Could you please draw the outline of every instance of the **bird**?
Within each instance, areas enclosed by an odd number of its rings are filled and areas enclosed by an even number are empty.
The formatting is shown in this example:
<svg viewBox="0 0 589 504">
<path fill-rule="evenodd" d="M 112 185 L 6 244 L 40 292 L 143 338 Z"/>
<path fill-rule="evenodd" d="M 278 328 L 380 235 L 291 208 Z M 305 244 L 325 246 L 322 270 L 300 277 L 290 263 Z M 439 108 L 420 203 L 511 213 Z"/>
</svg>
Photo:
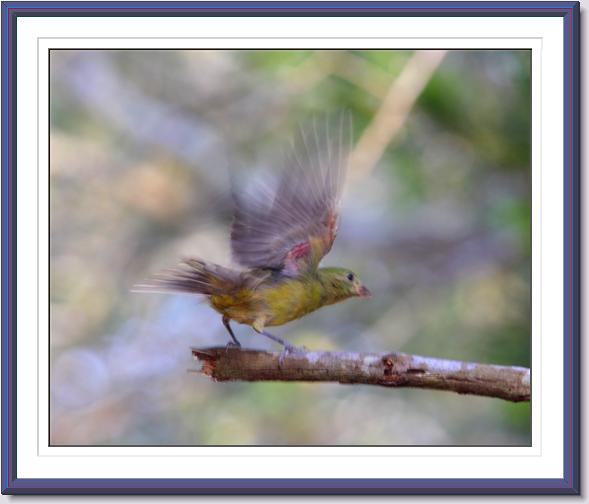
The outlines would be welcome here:
<svg viewBox="0 0 589 504">
<path fill-rule="evenodd" d="M 242 347 L 231 326 L 231 322 L 248 325 L 256 332 L 282 345 L 287 352 L 299 349 L 291 343 L 268 332 L 266 328 L 286 324 L 323 307 L 355 297 L 370 298 L 372 293 L 352 270 L 341 267 L 324 267 L 319 264 L 331 249 L 338 231 L 341 199 L 347 172 L 351 127 L 350 114 L 340 113 L 335 119 L 315 120 L 305 126 L 299 125 L 285 154 L 282 167 L 274 183 L 258 183 L 250 192 L 233 187 L 234 210 L 230 238 L 232 257 L 239 267 L 226 267 L 201 258 L 187 257 L 175 268 L 167 269 L 134 288 L 138 291 L 184 293 L 203 295 L 211 307 L 221 315 L 221 320 L 231 339 L 227 346 Z"/>
</svg>

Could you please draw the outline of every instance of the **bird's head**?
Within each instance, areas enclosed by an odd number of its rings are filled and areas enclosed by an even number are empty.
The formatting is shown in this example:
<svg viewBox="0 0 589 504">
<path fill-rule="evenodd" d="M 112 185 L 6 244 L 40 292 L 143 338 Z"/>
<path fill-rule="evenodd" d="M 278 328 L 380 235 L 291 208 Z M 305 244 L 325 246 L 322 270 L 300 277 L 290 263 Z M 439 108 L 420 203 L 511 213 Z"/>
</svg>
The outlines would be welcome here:
<svg viewBox="0 0 589 504">
<path fill-rule="evenodd" d="M 362 283 L 357 275 L 353 272 L 344 268 L 338 268 L 330 267 L 328 268 L 320 268 L 318 271 L 322 283 L 328 296 L 329 302 L 337 302 L 352 297 L 356 297 L 367 298 L 371 297 L 371 292 Z"/>
</svg>

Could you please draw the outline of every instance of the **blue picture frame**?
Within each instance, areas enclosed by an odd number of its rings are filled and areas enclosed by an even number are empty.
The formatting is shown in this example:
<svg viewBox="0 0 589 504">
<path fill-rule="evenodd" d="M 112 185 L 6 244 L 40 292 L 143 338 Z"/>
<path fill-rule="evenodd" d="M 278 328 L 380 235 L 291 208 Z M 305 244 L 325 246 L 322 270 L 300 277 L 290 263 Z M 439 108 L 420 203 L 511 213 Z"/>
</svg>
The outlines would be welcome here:
<svg viewBox="0 0 589 504">
<path fill-rule="evenodd" d="M 580 2 L 448 2 L 254 2 L 102 2 L 58 1 L 40 2 L 10 1 L 2 3 L 2 161 L 2 493 L 11 494 L 348 494 L 580 494 L 580 160 Z M 30 479 L 19 477 L 16 471 L 17 446 L 16 441 L 16 276 L 16 109 L 16 20 L 22 16 L 48 16 L 56 14 L 86 16 L 228 15 L 239 16 L 271 14 L 281 16 L 296 15 L 441 16 L 551 16 L 563 18 L 564 50 L 564 282 L 564 454 L 562 479 L 226 479 Z"/>
</svg>

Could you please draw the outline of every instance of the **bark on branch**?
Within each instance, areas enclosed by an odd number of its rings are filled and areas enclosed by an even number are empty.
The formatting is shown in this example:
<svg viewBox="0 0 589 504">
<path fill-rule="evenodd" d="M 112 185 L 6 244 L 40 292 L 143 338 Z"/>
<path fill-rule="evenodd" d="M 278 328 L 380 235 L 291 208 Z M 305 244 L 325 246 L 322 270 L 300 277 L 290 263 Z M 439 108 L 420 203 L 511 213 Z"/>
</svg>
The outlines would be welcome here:
<svg viewBox="0 0 589 504">
<path fill-rule="evenodd" d="M 516 402 L 530 400 L 530 370 L 525 368 L 456 361 L 393 352 L 389 353 L 368 353 L 313 351 L 298 351 L 283 355 L 277 352 L 221 347 L 199 349 L 192 348 L 193 358 L 201 365 L 200 372 L 216 381 L 311 381 L 377 385 L 391 387 L 412 387 L 452 391 L 462 394 L 469 394 L 499 398 Z"/>
</svg>

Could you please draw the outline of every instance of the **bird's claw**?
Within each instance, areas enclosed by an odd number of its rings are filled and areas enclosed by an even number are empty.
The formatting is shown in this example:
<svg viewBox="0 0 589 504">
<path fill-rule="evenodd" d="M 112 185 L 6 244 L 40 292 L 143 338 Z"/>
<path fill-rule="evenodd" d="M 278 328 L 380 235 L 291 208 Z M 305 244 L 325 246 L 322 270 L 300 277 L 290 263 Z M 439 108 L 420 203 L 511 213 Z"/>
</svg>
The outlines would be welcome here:
<svg viewBox="0 0 589 504">
<path fill-rule="evenodd" d="M 241 344 L 237 342 L 231 341 L 229 341 L 226 345 L 225 350 L 226 352 L 230 350 L 228 349 L 235 349 L 240 350 L 241 348 Z"/>
<path fill-rule="evenodd" d="M 289 344 L 285 344 L 280 354 L 278 359 L 279 367 L 283 366 L 285 358 L 291 354 L 296 353 L 303 353 L 308 350 L 305 346 L 299 347 Z"/>
</svg>

